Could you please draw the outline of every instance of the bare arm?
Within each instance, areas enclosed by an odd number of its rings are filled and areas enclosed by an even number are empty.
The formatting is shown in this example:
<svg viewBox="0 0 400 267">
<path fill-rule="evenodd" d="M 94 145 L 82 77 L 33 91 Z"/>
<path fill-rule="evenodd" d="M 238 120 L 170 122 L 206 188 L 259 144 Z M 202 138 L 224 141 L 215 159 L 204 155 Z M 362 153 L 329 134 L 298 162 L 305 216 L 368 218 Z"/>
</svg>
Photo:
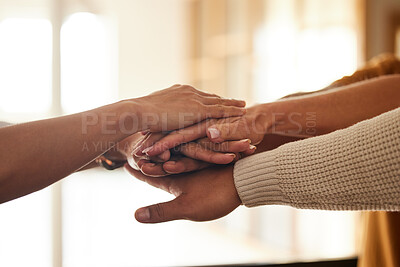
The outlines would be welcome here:
<svg viewBox="0 0 400 267">
<path fill-rule="evenodd" d="M 210 117 L 238 116 L 244 114 L 243 101 L 221 99 L 217 96 L 198 91 L 189 86 L 176 85 L 170 88 L 142 98 L 127 100 L 85 112 L 56 118 L 5 127 L 0 129 L 0 203 L 5 202 L 41 189 L 63 178 L 87 164 L 123 139 L 136 132 L 146 130 L 152 131 L 171 130 L 189 125 Z M 185 120 L 181 120 L 181 113 L 185 114 Z"/>
<path fill-rule="evenodd" d="M 400 75 L 389 75 L 357 83 L 323 92 L 281 100 L 273 103 L 269 103 L 260 105 L 261 112 L 271 112 L 274 118 L 264 120 L 267 124 L 267 132 L 272 132 L 288 134 L 295 134 L 297 133 L 310 136 L 320 135 L 350 126 L 360 121 L 371 118 L 400 106 Z M 315 119 L 315 126 L 309 121 Z M 273 124 L 269 123 L 273 120 Z"/>
<path fill-rule="evenodd" d="M 182 143 L 190 142 L 208 136 L 209 142 L 218 143 L 229 148 L 229 143 L 236 140 L 251 140 L 251 144 L 259 146 L 257 151 L 266 151 L 265 146 L 271 143 L 268 139 L 273 138 L 274 142 L 284 143 L 296 138 L 285 138 L 284 136 L 296 136 L 301 138 L 315 136 L 327 133 L 350 126 L 360 121 L 371 118 L 400 106 L 400 75 L 388 75 L 344 86 L 336 89 L 283 99 L 275 102 L 256 105 L 248 109 L 246 115 L 239 118 L 228 118 L 217 120 L 212 120 L 204 127 L 191 127 L 183 129 L 166 136 L 154 144 L 148 144 L 142 143 L 140 149 L 143 150 L 150 146 L 146 153 L 150 156 L 155 156 Z M 195 170 L 209 166 L 204 164 L 204 157 L 188 156 L 201 161 L 184 158 L 176 161 L 172 164 L 167 163 L 161 166 L 150 163 L 145 165 L 141 171 L 148 175 L 161 175 L 166 173 L 178 173 Z M 213 152 L 207 152 L 208 162 L 217 163 L 211 159 Z M 203 153 L 203 149 L 191 149 L 194 155 L 199 151 Z M 215 151 L 215 146 L 206 145 L 212 147 Z M 264 138 L 264 142 L 260 143 Z"/>
<path fill-rule="evenodd" d="M 0 129 L 0 145 L 1 149 L 0 174 L 0 202 L 4 202 L 41 189 L 55 182 L 79 169 L 104 152 L 125 136 L 117 126 L 124 108 L 125 102 L 115 104 L 90 111 L 63 117 L 10 126 Z M 101 122 L 93 125 L 84 124 L 88 118 L 95 120 L 100 119 L 104 113 L 114 113 L 115 117 L 110 117 L 108 123 L 113 123 L 114 127 L 108 127 L 116 134 L 104 134 Z"/>
</svg>

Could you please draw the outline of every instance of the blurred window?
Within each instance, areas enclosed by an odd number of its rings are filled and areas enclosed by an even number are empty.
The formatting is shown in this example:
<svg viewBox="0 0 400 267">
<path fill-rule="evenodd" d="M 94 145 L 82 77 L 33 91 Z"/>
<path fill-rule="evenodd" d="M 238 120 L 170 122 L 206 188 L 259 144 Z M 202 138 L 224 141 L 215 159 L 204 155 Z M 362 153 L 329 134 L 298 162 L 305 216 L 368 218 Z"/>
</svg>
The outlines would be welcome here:
<svg viewBox="0 0 400 267">
<path fill-rule="evenodd" d="M 35 113 L 42 117 L 50 114 L 52 95 L 51 87 L 52 42 L 52 27 L 49 20 L 41 18 L 7 17 L 0 21 L 0 120 L 4 121 L 15 122 L 30 120 Z M 52 237 L 51 190 L 48 188 L 19 199 L 9 202 L 0 205 L 0 266 L 16 267 L 25 266 L 39 266 L 48 267 L 52 266 Z M 21 161 L 21 167 L 25 164 Z"/>
<path fill-rule="evenodd" d="M 109 103 L 115 100 L 116 92 L 116 87 L 112 82 L 113 73 L 117 70 L 112 68 L 111 59 L 111 54 L 109 48 L 111 40 L 107 40 L 107 29 L 105 21 L 99 16 L 89 13 L 82 12 L 73 14 L 67 18 L 62 27 L 61 32 L 61 100 L 63 111 L 67 113 L 79 112 L 100 106 Z"/>
<path fill-rule="evenodd" d="M 0 92 L 2 92 L 0 99 L 0 109 L 5 112 L 14 113 L 44 113 L 49 111 L 51 107 L 51 84 L 52 50 L 52 27 L 50 21 L 46 19 L 34 18 L 7 18 L 0 22 Z"/>
<path fill-rule="evenodd" d="M 77 112 L 114 101 L 118 92 L 130 96 L 137 93 L 149 93 L 146 84 L 162 84 L 185 74 L 188 82 L 201 89 L 229 97 L 244 98 L 249 103 L 270 101 L 299 90 L 310 91 L 322 88 L 341 76 L 353 72 L 360 60 L 358 0 L 262 0 L 242 1 L 238 0 L 148 1 L 64 1 L 68 3 L 83 2 L 101 10 L 101 3 L 111 3 L 120 16 L 118 32 L 103 16 L 88 12 L 73 13 L 65 18 L 60 35 L 61 73 L 61 110 L 65 113 Z M 63 267 L 90 266 L 159 266 L 279 262 L 353 256 L 356 251 L 356 227 L 357 213 L 298 210 L 288 207 L 274 206 L 249 209 L 241 207 L 225 218 L 210 223 L 196 223 L 183 221 L 154 225 L 139 224 L 134 219 L 134 212 L 138 207 L 172 199 L 170 195 L 136 180 L 120 170 L 114 171 L 91 170 L 72 175 L 62 183 L 61 203 L 54 202 L 48 189 L 0 206 L 0 266 L 52 266 L 52 258 L 62 255 Z M 0 119 L 5 120 L 21 112 L 20 122 L 32 119 L 32 111 L 47 116 L 51 115 L 49 109 L 53 106 L 51 84 L 52 27 L 50 21 L 43 18 L 11 17 L 0 21 Z M 52 218 L 51 203 L 62 213 L 62 224 Z M 62 238 L 52 236 L 54 228 L 61 228 Z M 117 75 L 125 82 L 117 91 Z M 136 14 L 137 22 L 132 24 L 132 13 Z M 116 41 L 121 42 L 117 53 Z M 145 29 L 152 24 L 150 32 Z M 115 63 L 116 58 L 124 63 Z M 117 72 L 122 65 L 123 71 Z"/>
</svg>

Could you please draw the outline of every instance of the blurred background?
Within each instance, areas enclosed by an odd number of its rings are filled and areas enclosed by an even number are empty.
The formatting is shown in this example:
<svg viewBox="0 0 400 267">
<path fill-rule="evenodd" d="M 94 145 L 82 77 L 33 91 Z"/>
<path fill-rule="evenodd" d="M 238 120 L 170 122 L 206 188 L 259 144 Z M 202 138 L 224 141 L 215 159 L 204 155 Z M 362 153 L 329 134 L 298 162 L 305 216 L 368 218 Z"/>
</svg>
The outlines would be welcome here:
<svg viewBox="0 0 400 267">
<path fill-rule="evenodd" d="M 383 52 L 397 52 L 400 23 L 400 2 L 395 0 L 0 0 L 0 121 L 18 123 L 81 111 L 126 98 L 138 97 L 177 83 L 188 83 L 200 89 L 228 97 L 244 99 L 250 104 L 271 101 L 291 93 L 321 89 L 335 80 L 351 73 L 373 56 Z M 313 211 L 274 206 L 250 209 L 241 207 L 225 218 L 210 223 L 174 222 L 157 225 L 141 225 L 134 220 L 134 211 L 141 206 L 171 199 L 169 195 L 135 180 L 122 170 L 110 172 L 99 169 L 77 173 L 46 189 L 0 206 L 0 266 L 76 267 L 81 266 L 159 266 L 249 263 L 279 263 L 353 257 L 357 255 L 362 230 L 359 213 Z"/>
</svg>

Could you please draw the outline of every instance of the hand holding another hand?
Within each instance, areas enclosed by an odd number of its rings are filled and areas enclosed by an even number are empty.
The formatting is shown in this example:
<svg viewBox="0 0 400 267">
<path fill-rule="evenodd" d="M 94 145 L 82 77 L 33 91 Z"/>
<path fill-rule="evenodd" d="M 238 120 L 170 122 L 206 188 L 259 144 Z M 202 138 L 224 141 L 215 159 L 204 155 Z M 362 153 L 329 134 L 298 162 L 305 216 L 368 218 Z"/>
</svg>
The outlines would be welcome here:
<svg viewBox="0 0 400 267">
<path fill-rule="evenodd" d="M 263 114 L 258 106 L 253 106 L 243 117 L 234 117 L 219 119 L 212 119 L 178 130 L 169 133 L 162 136 L 158 133 L 153 133 L 148 137 L 150 141 L 137 144 L 134 155 L 134 160 L 143 173 L 150 176 L 163 176 L 167 175 L 193 171 L 203 169 L 214 164 L 228 164 L 237 160 L 244 156 L 250 155 L 254 153 L 256 148 L 253 144 L 259 144 L 264 137 L 268 124 Z M 165 162 L 149 160 L 155 157 L 163 158 Z M 215 136 L 215 131 L 218 131 L 218 137 Z"/>
</svg>

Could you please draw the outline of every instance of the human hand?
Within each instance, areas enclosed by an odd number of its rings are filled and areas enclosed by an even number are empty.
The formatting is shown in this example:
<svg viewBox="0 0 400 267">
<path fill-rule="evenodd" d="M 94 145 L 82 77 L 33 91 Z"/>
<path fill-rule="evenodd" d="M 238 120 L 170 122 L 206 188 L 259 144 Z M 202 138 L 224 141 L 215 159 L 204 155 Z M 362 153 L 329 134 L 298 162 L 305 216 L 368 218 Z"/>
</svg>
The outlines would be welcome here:
<svg viewBox="0 0 400 267">
<path fill-rule="evenodd" d="M 152 146 L 147 146 L 143 142 L 137 150 L 138 156 L 146 154 L 151 157 L 164 153 L 170 149 L 181 152 L 176 156 L 164 163 L 156 163 L 148 161 L 141 161 L 139 164 L 144 173 L 150 176 L 162 176 L 194 171 L 209 167 L 210 163 L 217 164 L 227 164 L 239 159 L 243 156 L 247 156 L 253 154 L 256 148 L 253 144 L 259 144 L 263 139 L 267 129 L 271 127 L 272 123 L 264 106 L 259 105 L 249 108 L 247 113 L 241 117 L 234 117 L 215 120 L 215 119 L 208 120 L 167 134 Z M 216 129 L 220 135 L 219 137 L 211 136 L 211 130 L 215 135 L 215 130 L 211 129 Z M 241 140 L 235 140 L 235 139 L 244 138 Z"/>
<path fill-rule="evenodd" d="M 163 176 L 185 172 L 190 172 L 208 167 L 213 164 L 228 164 L 239 159 L 243 156 L 252 155 L 255 151 L 256 147 L 251 145 L 249 139 L 234 141 L 229 141 L 221 143 L 213 143 L 208 140 L 206 133 L 207 126 L 211 121 L 204 121 L 200 123 L 162 136 L 158 133 L 151 133 L 150 138 L 151 142 L 146 142 L 138 143 L 133 158 L 136 162 L 136 169 L 140 169 L 143 173 L 149 176 Z M 160 142 L 164 142 L 169 147 L 157 156 L 148 156 L 147 151 L 153 144 Z M 148 160 L 146 157 L 154 158 L 162 156 L 164 162 Z M 166 155 L 170 150 L 167 150 L 172 147 L 170 154 Z M 186 144 L 186 140 L 191 141 Z M 173 147 L 176 142 L 177 146 Z M 192 141 L 198 137 L 199 139 Z"/>
<path fill-rule="evenodd" d="M 140 222 L 145 223 L 155 223 L 164 222 L 181 219 L 196 221 L 208 221 L 220 218 L 230 213 L 240 205 L 241 201 L 236 190 L 233 179 L 233 165 L 211 168 L 190 174 L 184 174 L 160 178 L 149 177 L 135 170 L 128 165 L 125 165 L 126 170 L 131 174 L 140 180 L 175 195 L 175 199 L 169 202 L 161 203 L 138 209 L 135 214 L 136 219 Z"/>
<path fill-rule="evenodd" d="M 233 116 L 239 116 L 244 115 L 246 111 L 243 107 L 245 106 L 245 102 L 240 100 L 224 99 L 216 95 L 203 92 L 196 89 L 188 85 L 175 85 L 171 87 L 151 94 L 147 96 L 131 100 L 138 108 L 140 123 L 139 130 L 147 130 L 151 132 L 169 131 L 182 128 L 199 122 L 208 118 L 221 118 Z"/>
<path fill-rule="evenodd" d="M 268 129 L 272 127 L 273 123 L 272 117 L 269 113 L 264 111 L 265 108 L 260 105 L 249 108 L 244 116 L 219 119 L 212 119 L 170 133 L 150 147 L 146 147 L 142 145 L 140 149 L 149 156 L 154 156 L 184 143 L 188 143 L 195 140 L 202 139 L 201 144 L 206 147 L 221 148 L 225 148 L 224 151 L 232 151 L 230 148 L 239 146 L 238 142 L 244 142 L 244 140 L 250 140 L 252 145 L 257 145 L 262 141 Z M 201 138 L 207 137 L 211 142 L 206 139 Z"/>
<path fill-rule="evenodd" d="M 207 137 L 194 142 L 186 143 L 169 150 L 162 152 L 158 157 L 163 156 L 164 161 L 158 161 L 142 159 L 139 157 L 135 157 L 138 168 L 146 175 L 156 177 L 195 171 L 199 170 L 218 164 L 228 164 L 238 160 L 243 156 L 249 155 L 255 153 L 255 147 L 250 145 L 250 140 L 246 140 L 231 142 L 226 142 L 219 144 L 210 143 Z M 166 161 L 164 156 L 166 152 L 170 152 L 171 157 Z M 208 145 L 212 145 L 212 147 L 207 147 Z"/>
<path fill-rule="evenodd" d="M 150 157 L 145 154 L 138 155 L 137 150 L 142 145 L 146 146 L 150 146 L 160 139 L 166 135 L 159 132 L 157 133 L 137 133 L 130 136 L 126 138 L 117 144 L 117 150 L 125 159 L 131 167 L 137 170 L 141 170 L 143 173 L 147 173 L 149 167 L 147 163 L 154 162 L 164 162 L 170 159 L 170 151 L 168 150 L 154 157 Z M 155 174 L 153 176 L 161 176 Z"/>
<path fill-rule="evenodd" d="M 137 150 L 138 156 L 146 154 L 153 157 L 173 148 L 178 149 L 180 156 L 174 158 L 164 163 L 154 163 L 142 161 L 145 173 L 150 176 L 164 176 L 170 174 L 175 174 L 185 172 L 189 172 L 205 168 L 211 165 L 207 163 L 222 164 L 227 164 L 243 156 L 247 156 L 253 154 L 256 148 L 253 144 L 259 144 L 262 140 L 267 130 L 272 124 L 263 106 L 260 105 L 249 108 L 247 113 L 243 116 L 216 120 L 212 119 L 170 133 L 162 138 L 152 146 L 147 146 L 143 142 Z M 221 136 L 217 137 L 211 135 L 210 128 L 213 133 L 217 130 Z M 236 139 L 243 138 L 242 140 L 234 140 Z M 203 138 L 208 136 L 210 138 Z"/>
</svg>

